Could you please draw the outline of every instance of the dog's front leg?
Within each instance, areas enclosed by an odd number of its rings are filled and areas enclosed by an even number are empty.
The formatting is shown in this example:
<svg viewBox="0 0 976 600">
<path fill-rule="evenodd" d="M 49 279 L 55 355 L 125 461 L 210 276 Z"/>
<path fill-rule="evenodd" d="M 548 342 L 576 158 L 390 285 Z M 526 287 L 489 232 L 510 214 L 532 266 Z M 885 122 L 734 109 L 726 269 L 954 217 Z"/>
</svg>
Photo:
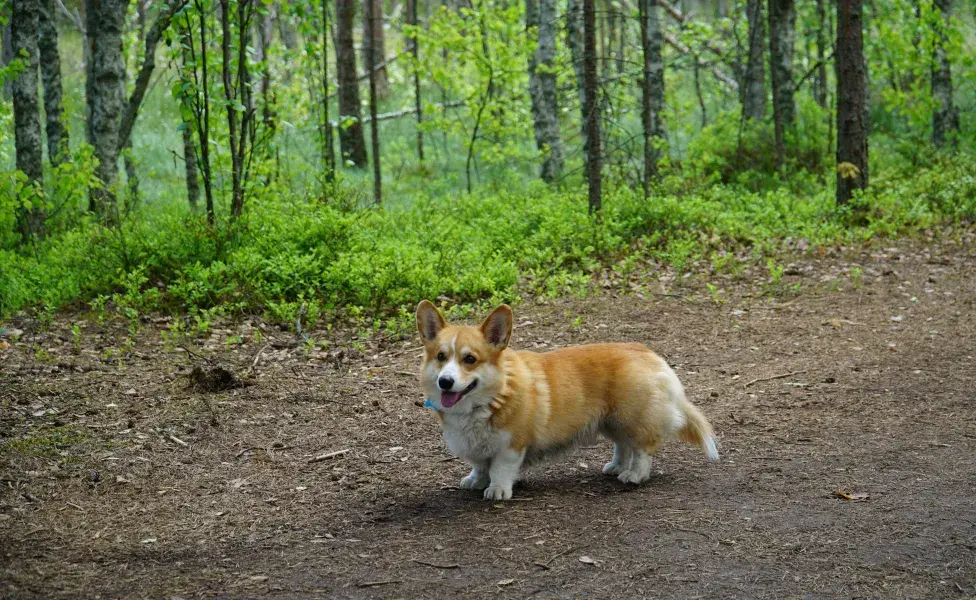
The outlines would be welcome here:
<svg viewBox="0 0 976 600">
<path fill-rule="evenodd" d="M 484 498 L 488 500 L 507 500 L 511 498 L 513 485 L 518 478 L 520 468 L 525 456 L 525 450 L 516 450 L 508 448 L 492 458 L 489 470 L 490 484 L 484 493 Z"/>
<path fill-rule="evenodd" d="M 488 463 L 478 463 L 472 462 L 472 470 L 470 474 L 462 479 L 459 485 L 460 489 L 468 489 L 483 490 L 489 485 L 489 470 Z"/>
</svg>

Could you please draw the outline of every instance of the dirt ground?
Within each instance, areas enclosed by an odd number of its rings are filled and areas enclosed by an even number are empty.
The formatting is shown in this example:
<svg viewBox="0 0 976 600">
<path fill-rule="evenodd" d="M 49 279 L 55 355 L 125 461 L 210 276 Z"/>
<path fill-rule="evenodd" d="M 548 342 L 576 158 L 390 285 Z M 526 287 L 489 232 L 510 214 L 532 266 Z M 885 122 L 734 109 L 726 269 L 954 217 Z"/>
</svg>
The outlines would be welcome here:
<svg viewBox="0 0 976 600">
<path fill-rule="evenodd" d="M 13 598 L 442 598 L 453 597 L 630 598 L 976 598 L 976 251 L 969 241 L 892 248 L 890 242 L 866 248 L 796 255 L 780 283 L 771 287 L 764 272 L 708 277 L 723 291 L 710 295 L 698 275 L 681 282 L 646 271 L 621 282 L 608 277 L 603 292 L 589 298 L 527 303 L 517 308 L 514 347 L 540 350 L 592 341 L 644 341 L 668 359 L 718 432 L 722 461 L 708 465 L 699 449 L 673 442 L 655 462 L 655 477 L 642 487 L 625 486 L 599 472 L 611 453 L 608 442 L 585 448 L 525 472 L 512 502 L 494 504 L 456 486 L 468 469 L 446 453 L 434 415 L 423 407 L 417 380 L 417 338 L 358 340 L 343 328 L 308 333 L 330 343 L 323 351 L 295 343 L 295 334 L 254 321 L 216 325 L 210 334 L 188 340 L 166 335 L 167 319 L 144 322 L 130 342 L 126 323 L 67 316 L 44 328 L 33 322 L 10 322 L 0 365 L 0 595 Z M 228 387 L 231 379 L 207 376 L 219 365 L 244 386 L 202 393 L 199 386 Z"/>
</svg>

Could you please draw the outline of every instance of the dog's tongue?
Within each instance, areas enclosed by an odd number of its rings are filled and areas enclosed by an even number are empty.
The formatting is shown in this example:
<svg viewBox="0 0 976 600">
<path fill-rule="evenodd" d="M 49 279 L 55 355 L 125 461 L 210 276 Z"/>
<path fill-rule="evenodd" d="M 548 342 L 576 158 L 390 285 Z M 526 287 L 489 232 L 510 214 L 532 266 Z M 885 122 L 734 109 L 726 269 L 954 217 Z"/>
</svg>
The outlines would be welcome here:
<svg viewBox="0 0 976 600">
<path fill-rule="evenodd" d="M 442 391 L 441 394 L 441 403 L 444 408 L 449 408 L 456 404 L 460 399 L 462 395 L 462 392 Z"/>
</svg>

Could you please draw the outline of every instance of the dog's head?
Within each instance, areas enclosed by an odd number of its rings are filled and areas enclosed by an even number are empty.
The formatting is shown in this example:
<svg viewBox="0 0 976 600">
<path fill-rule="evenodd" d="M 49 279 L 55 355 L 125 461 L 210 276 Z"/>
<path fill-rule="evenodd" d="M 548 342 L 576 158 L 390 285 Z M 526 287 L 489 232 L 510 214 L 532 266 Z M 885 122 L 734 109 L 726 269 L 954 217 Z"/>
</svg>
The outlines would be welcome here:
<svg viewBox="0 0 976 600">
<path fill-rule="evenodd" d="M 416 315 L 419 332 L 425 347 L 425 355 L 420 377 L 425 393 L 438 409 L 451 413 L 464 413 L 489 404 L 496 395 L 501 392 L 504 384 L 504 374 L 500 365 L 501 353 L 506 349 L 512 332 L 513 314 L 510 306 L 500 305 L 477 327 L 449 325 L 431 302 L 424 300 L 418 307 Z"/>
</svg>

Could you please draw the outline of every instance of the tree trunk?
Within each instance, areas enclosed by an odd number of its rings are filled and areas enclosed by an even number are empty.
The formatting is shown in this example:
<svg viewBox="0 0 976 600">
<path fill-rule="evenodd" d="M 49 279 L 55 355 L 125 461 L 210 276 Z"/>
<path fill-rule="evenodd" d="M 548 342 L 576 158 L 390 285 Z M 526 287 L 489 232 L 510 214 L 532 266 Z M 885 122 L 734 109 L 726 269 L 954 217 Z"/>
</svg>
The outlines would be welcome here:
<svg viewBox="0 0 976 600">
<path fill-rule="evenodd" d="M 644 143 L 644 162 L 643 185 L 645 198 L 649 196 L 651 179 L 657 176 L 660 151 L 665 135 L 661 114 L 664 107 L 664 66 L 662 54 L 663 39 L 662 28 L 657 4 L 655 0 L 639 0 L 640 24 L 643 53 L 642 102 L 642 120 Z"/>
<path fill-rule="evenodd" d="M 954 134 L 958 133 L 960 128 L 959 113 L 953 102 L 953 86 L 951 72 L 951 65 L 946 51 L 947 33 L 951 12 L 951 0 L 934 0 L 934 4 L 941 14 L 942 19 L 935 34 L 935 43 L 931 74 L 932 95 L 936 103 L 936 107 L 933 116 L 933 143 L 938 148 L 943 147 L 947 142 L 955 143 Z"/>
<path fill-rule="evenodd" d="M 374 200 L 377 205 L 382 204 L 382 187 L 381 160 L 377 113 L 378 77 L 376 66 L 377 44 L 373 43 L 368 45 L 366 53 L 366 65 L 369 76 L 369 101 L 373 171 L 374 179 Z M 365 10 L 365 38 L 376 40 L 375 31 L 381 24 L 382 15 L 377 13 L 375 3 L 370 0 L 367 0 Z"/>
<path fill-rule="evenodd" d="M 763 18 L 763 0 L 747 0 L 746 13 L 748 24 L 748 55 L 744 81 L 741 87 L 743 118 L 761 121 L 765 116 L 766 107 L 765 68 L 765 22 Z"/>
<path fill-rule="evenodd" d="M 582 0 L 567 0 L 566 26 L 567 46 L 569 47 L 577 86 L 577 92 L 581 114 L 581 121 L 584 125 L 581 128 L 583 150 L 584 173 L 588 173 L 588 155 L 586 149 L 588 147 L 586 122 L 587 118 L 587 101 L 584 71 L 584 46 Z"/>
<path fill-rule="evenodd" d="M 538 44 L 536 50 L 529 58 L 529 88 L 531 97 L 535 136 L 537 147 L 543 156 L 541 178 L 548 183 L 556 182 L 561 175 L 563 161 L 559 125 L 556 85 L 556 74 L 553 69 L 556 53 L 555 37 L 556 33 L 556 17 L 555 0 L 526 0 L 526 24 L 530 35 L 537 33 Z"/>
<path fill-rule="evenodd" d="M 415 34 L 410 41 L 410 50 L 413 60 L 413 71 L 415 98 L 415 104 L 417 124 L 417 147 L 418 159 L 422 164 L 424 160 L 424 142 L 422 126 L 423 119 L 421 86 L 420 82 L 419 63 L 419 45 L 418 36 Z M 420 0 L 408 0 L 408 24 L 414 27 L 418 26 L 417 6 Z"/>
<path fill-rule="evenodd" d="M 335 160 L 332 123 L 330 119 L 329 106 L 329 96 L 328 42 L 330 26 L 328 6 L 330 0 L 322 0 L 322 28 L 321 32 L 322 54 L 323 118 L 323 126 L 324 130 L 323 141 L 324 145 L 323 152 L 323 161 L 325 165 L 327 181 L 334 181 L 335 175 Z"/>
<path fill-rule="evenodd" d="M 836 201 L 839 206 L 848 203 L 855 189 L 865 189 L 868 183 L 868 119 L 867 74 L 863 48 L 862 29 L 863 25 L 862 0 L 837 0 L 837 36 L 835 50 L 835 64 L 837 84 L 837 180 Z"/>
<path fill-rule="evenodd" d="M 90 208 L 110 224 L 118 223 L 117 201 L 114 188 L 117 180 L 120 145 L 120 128 L 124 107 L 124 91 L 125 65 L 122 53 L 122 35 L 129 0 L 85 0 L 88 38 L 91 49 L 91 56 L 87 87 L 89 96 L 88 117 L 88 139 L 99 162 L 96 172 L 103 186 L 90 192 Z"/>
<path fill-rule="evenodd" d="M 586 146 L 584 151 L 588 158 L 587 163 L 588 199 L 590 213 L 598 212 L 602 206 L 602 166 L 600 128 L 597 94 L 598 79 L 597 64 L 596 22 L 594 0 L 583 0 L 583 30 L 584 44 L 583 53 L 585 94 L 587 99 L 585 124 L 586 136 Z"/>
<path fill-rule="evenodd" d="M 827 108 L 827 67 L 826 63 L 827 29 L 829 26 L 825 4 L 825 0 L 816 0 L 817 19 L 816 42 L 816 50 L 818 63 L 815 82 L 815 100 L 822 108 Z"/>
<path fill-rule="evenodd" d="M 2 34 L 2 49 L 0 49 L 0 66 L 6 67 L 14 58 L 10 18 L 9 5 L 4 7 L 3 11 L 0 15 L 7 17 L 7 22 L 3 25 Z M 10 98 L 12 91 L 12 84 L 8 79 L 2 82 L 0 92 L 4 98 Z"/>
<path fill-rule="evenodd" d="M 366 148 L 361 118 L 359 93 L 354 44 L 355 0 L 336 0 L 336 11 L 337 29 L 336 48 L 339 96 L 339 129 L 340 147 L 344 160 L 351 161 L 357 168 L 365 168 L 367 164 Z"/>
<path fill-rule="evenodd" d="M 27 176 L 28 184 L 43 187 L 43 145 L 41 129 L 38 93 L 38 74 L 39 53 L 37 32 L 39 15 L 39 0 L 14 0 L 12 4 L 11 29 L 11 42 L 15 57 L 20 57 L 22 52 L 27 52 L 25 68 L 14 78 L 12 86 L 15 132 L 16 168 Z M 45 217 L 43 205 L 35 205 L 18 216 L 18 226 L 25 242 L 35 235 L 42 236 Z M 35 202 L 42 198 L 34 197 Z"/>
<path fill-rule="evenodd" d="M 46 119 L 46 134 L 50 161 L 53 166 L 59 165 L 70 152 L 68 131 L 63 122 L 62 91 L 61 69 L 55 15 L 55 0 L 40 0 L 40 6 L 38 30 L 41 76 L 43 84 Z"/>
<path fill-rule="evenodd" d="M 197 212 L 199 200 L 200 192 L 197 164 L 197 154 L 192 135 L 192 130 L 189 124 L 184 122 L 182 130 L 184 153 L 183 158 L 185 173 L 188 203 L 193 212 Z"/>
<path fill-rule="evenodd" d="M 386 97 L 389 91 L 389 81 L 387 69 L 385 65 L 385 31 L 383 19 L 383 0 L 364 0 L 364 17 L 362 50 L 365 64 L 368 52 L 372 49 L 374 53 L 374 65 L 380 65 L 377 75 L 377 89 L 380 97 Z M 371 36 L 365 33 L 370 30 L 367 26 L 366 20 L 370 10 L 376 16 Z M 370 5 L 366 6 L 367 1 Z"/>
<path fill-rule="evenodd" d="M 238 0 L 237 11 L 238 43 L 236 69 L 231 54 L 231 44 L 232 38 L 230 22 L 231 10 L 228 0 L 220 0 L 222 35 L 221 45 L 222 53 L 222 69 L 228 126 L 228 132 L 232 171 L 231 176 L 232 182 L 231 219 L 239 218 L 243 212 L 244 200 L 244 160 L 250 149 L 248 141 L 251 130 L 250 122 L 252 118 L 251 84 L 247 64 L 248 26 L 253 14 L 250 0 Z"/>
<path fill-rule="evenodd" d="M 793 128 L 795 110 L 794 101 L 793 62 L 796 14 L 794 0 L 769 0 L 769 26 L 770 58 L 776 146 L 778 158 L 781 162 L 785 154 L 785 135 Z"/>
</svg>

